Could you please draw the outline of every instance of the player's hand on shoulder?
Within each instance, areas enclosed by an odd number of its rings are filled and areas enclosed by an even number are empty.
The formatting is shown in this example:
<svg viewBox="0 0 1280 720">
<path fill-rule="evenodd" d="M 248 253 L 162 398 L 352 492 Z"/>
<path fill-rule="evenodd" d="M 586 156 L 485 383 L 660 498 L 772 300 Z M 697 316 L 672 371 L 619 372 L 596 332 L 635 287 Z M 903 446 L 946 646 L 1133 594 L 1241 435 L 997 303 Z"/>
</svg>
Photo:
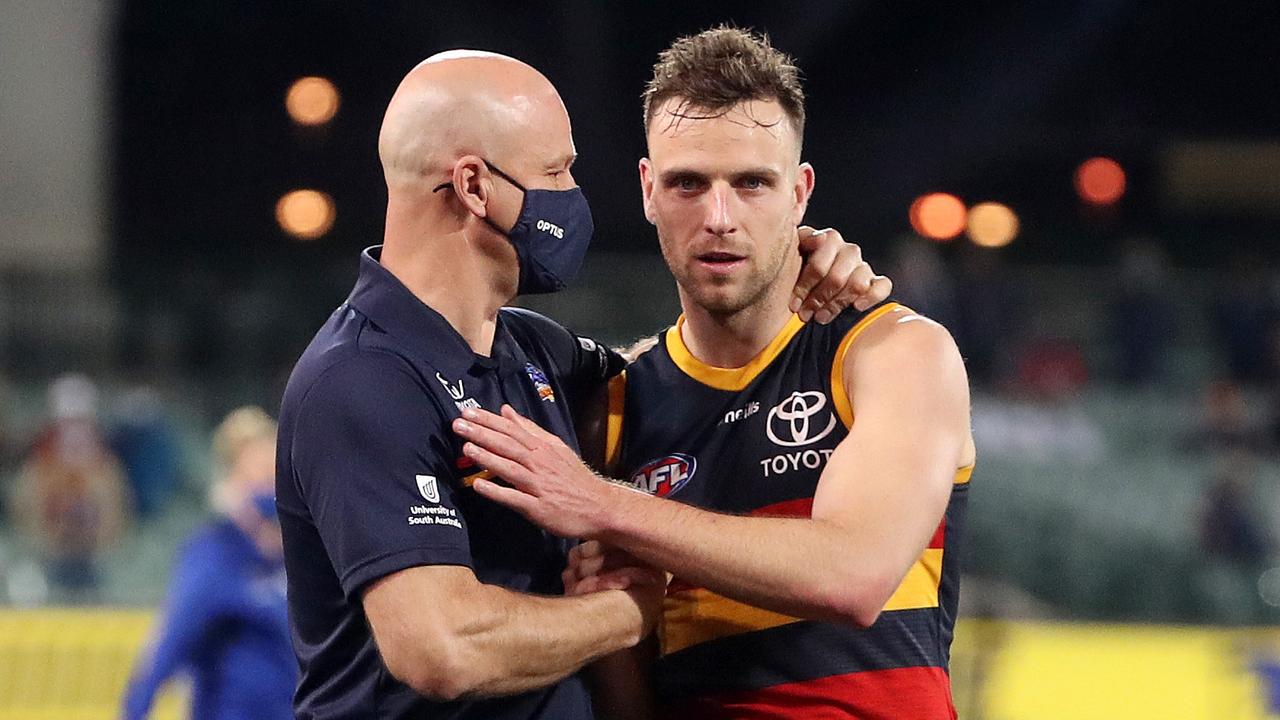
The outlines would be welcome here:
<svg viewBox="0 0 1280 720">
<path fill-rule="evenodd" d="M 860 310 L 865 310 L 885 300 L 893 289 L 889 278 L 875 274 L 870 265 L 863 259 L 860 247 L 856 244 L 846 242 L 839 232 L 830 228 L 818 230 L 808 226 L 802 226 L 797 229 L 800 250 L 805 261 L 792 296 L 790 309 L 807 322 L 811 319 L 821 324 L 829 322 L 850 305 Z"/>
</svg>

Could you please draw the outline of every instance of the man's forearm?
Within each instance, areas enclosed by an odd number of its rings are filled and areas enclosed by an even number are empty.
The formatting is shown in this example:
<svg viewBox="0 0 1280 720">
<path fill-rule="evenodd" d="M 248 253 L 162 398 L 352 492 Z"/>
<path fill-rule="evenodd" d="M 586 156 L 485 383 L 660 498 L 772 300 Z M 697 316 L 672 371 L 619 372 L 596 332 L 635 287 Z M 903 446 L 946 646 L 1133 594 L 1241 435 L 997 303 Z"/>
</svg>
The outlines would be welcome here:
<svg viewBox="0 0 1280 720">
<path fill-rule="evenodd" d="M 455 643 L 461 654 L 457 666 L 471 673 L 465 683 L 464 694 L 474 696 L 508 695 L 543 687 L 566 677 L 597 658 L 634 645 L 639 641 L 643 620 L 635 603 L 622 591 L 612 590 L 575 597 L 545 597 L 518 593 L 485 584 L 479 592 L 475 609 L 455 629 Z"/>
<path fill-rule="evenodd" d="M 803 518 L 742 517 L 720 514 L 628 491 L 618 493 L 619 501 L 609 528 L 600 539 L 670 572 L 681 579 L 742 602 L 778 612 L 816 619 L 855 620 L 860 603 L 859 593 L 880 593 L 885 582 L 882 570 L 871 558 L 864 563 L 852 555 L 869 550 L 858 546 L 850 530 L 826 521 Z"/>
</svg>

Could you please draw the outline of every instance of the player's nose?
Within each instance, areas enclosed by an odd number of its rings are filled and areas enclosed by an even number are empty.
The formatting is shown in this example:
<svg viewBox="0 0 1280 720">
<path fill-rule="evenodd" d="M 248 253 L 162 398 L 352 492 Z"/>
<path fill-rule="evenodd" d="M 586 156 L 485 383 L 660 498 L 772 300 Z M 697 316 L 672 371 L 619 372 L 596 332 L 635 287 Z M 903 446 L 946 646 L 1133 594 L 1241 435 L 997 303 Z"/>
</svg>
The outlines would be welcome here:
<svg viewBox="0 0 1280 720">
<path fill-rule="evenodd" d="M 728 184 L 715 183 L 706 195 L 705 217 L 704 225 L 707 232 L 717 235 L 724 235 L 736 231 L 736 221 L 732 206 L 733 193 Z"/>
</svg>

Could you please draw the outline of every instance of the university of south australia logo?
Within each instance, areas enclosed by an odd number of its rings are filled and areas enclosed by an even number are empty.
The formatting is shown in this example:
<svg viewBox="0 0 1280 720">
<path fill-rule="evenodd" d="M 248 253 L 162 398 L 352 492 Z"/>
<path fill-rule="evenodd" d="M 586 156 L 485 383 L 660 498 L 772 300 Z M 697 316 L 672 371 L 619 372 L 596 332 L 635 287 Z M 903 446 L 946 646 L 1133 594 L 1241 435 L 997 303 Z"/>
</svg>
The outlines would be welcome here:
<svg viewBox="0 0 1280 720">
<path fill-rule="evenodd" d="M 434 503 L 440 503 L 439 489 L 436 477 L 431 475 L 416 475 L 416 480 L 419 491 L 423 498 L 429 502 Z"/>
<path fill-rule="evenodd" d="M 797 447 L 811 444 L 824 438 L 832 432 L 836 425 L 836 418 L 829 409 L 823 414 L 827 404 L 827 398 L 823 393 L 816 391 L 795 391 L 770 411 L 767 418 L 766 431 L 770 440 L 779 446 L 788 447 Z"/>
</svg>

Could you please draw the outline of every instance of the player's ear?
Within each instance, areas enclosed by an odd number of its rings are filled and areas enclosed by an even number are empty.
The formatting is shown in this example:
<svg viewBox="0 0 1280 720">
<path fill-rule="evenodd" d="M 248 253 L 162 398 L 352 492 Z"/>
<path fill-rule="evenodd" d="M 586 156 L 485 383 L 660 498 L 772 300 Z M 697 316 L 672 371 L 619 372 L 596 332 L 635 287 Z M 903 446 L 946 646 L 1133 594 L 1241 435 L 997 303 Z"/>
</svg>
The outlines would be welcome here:
<svg viewBox="0 0 1280 720">
<path fill-rule="evenodd" d="M 455 162 L 453 168 L 453 188 L 459 201 L 476 217 L 485 218 L 488 213 L 487 206 L 493 186 L 491 174 L 482 158 L 474 155 L 464 155 Z"/>
<path fill-rule="evenodd" d="M 652 202 L 655 178 L 654 177 L 652 163 L 649 158 L 645 157 L 640 159 L 638 167 L 642 194 L 643 206 L 646 219 L 652 224 L 655 224 Z"/>
<path fill-rule="evenodd" d="M 800 225 L 807 210 L 807 206 L 814 190 L 816 178 L 813 168 L 808 162 L 800 164 L 797 170 L 794 188 L 795 197 L 794 214 L 793 220 L 795 225 Z"/>
</svg>

